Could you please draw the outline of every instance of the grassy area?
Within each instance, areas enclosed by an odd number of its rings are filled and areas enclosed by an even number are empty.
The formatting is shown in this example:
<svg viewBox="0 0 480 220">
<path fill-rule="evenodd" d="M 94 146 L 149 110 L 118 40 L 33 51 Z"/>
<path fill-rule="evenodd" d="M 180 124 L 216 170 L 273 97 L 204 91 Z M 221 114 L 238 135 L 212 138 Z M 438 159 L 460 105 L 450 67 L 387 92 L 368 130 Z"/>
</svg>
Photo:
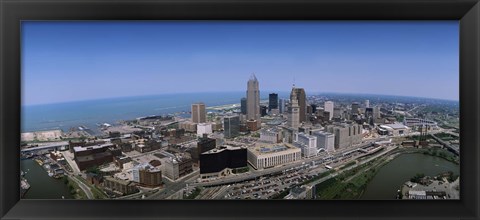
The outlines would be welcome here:
<svg viewBox="0 0 480 220">
<path fill-rule="evenodd" d="M 318 180 L 327 176 L 335 172 L 334 170 L 330 170 L 328 171 L 323 173 L 317 176 L 312 178 L 312 179 L 304 181 L 302 184 L 299 185 L 304 185 Z"/>
<path fill-rule="evenodd" d="M 284 190 L 278 194 L 272 197 L 271 199 L 275 199 L 279 200 L 277 199 L 282 199 L 289 194 L 289 190 L 287 189 Z"/>
<path fill-rule="evenodd" d="M 316 189 L 317 199 L 359 199 L 364 191 L 366 187 L 368 182 L 373 178 L 378 170 L 379 166 L 383 165 L 384 160 L 378 160 L 378 159 L 357 167 L 356 167 L 344 172 L 336 177 L 327 180 L 323 182 L 316 185 Z"/>
<path fill-rule="evenodd" d="M 93 195 L 95 199 L 103 199 L 108 198 L 108 194 L 107 196 L 102 190 L 91 184 L 86 181 L 85 179 L 81 178 L 77 178 L 77 179 L 85 184 L 90 188 Z"/>
<path fill-rule="evenodd" d="M 341 169 L 343 169 L 347 168 L 356 164 L 356 161 L 352 161 L 348 163 L 341 167 Z"/>
<path fill-rule="evenodd" d="M 459 164 L 459 157 L 458 157 L 452 153 L 447 150 L 440 148 L 430 148 L 430 149 L 423 151 L 423 154 L 439 157 L 456 164 Z"/>
<path fill-rule="evenodd" d="M 68 186 L 71 195 L 73 195 L 75 199 L 88 199 L 88 198 L 85 193 L 78 185 L 76 182 L 70 180 L 69 177 L 65 176 L 63 178 L 64 183 Z"/>
<path fill-rule="evenodd" d="M 233 169 L 233 171 L 231 171 L 235 174 L 240 173 L 244 173 L 249 171 L 250 170 L 248 166 L 243 168 Z"/>
<path fill-rule="evenodd" d="M 189 195 L 188 196 L 184 196 L 184 199 L 194 199 L 200 194 L 201 190 L 199 187 L 196 187 L 193 192 Z"/>
</svg>

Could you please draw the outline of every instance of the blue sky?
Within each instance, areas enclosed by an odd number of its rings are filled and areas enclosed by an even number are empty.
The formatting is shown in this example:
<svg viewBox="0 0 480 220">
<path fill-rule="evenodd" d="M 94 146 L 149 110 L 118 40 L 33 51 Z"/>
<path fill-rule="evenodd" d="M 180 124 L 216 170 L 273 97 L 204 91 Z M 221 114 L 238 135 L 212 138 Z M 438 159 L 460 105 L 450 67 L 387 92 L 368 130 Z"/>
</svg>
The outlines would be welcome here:
<svg viewBox="0 0 480 220">
<path fill-rule="evenodd" d="M 458 100 L 459 94 L 459 33 L 457 21 L 382 21 L 373 22 L 324 21 L 296 22 L 292 21 L 252 22 L 173 21 L 141 22 L 49 22 L 29 21 L 22 23 L 22 103 L 26 105 L 129 96 L 197 92 L 245 91 L 250 74 L 255 73 L 260 83 L 260 91 L 289 91 L 295 78 L 295 86 L 305 88 L 307 95 L 322 92 L 359 93 L 410 96 Z"/>
</svg>

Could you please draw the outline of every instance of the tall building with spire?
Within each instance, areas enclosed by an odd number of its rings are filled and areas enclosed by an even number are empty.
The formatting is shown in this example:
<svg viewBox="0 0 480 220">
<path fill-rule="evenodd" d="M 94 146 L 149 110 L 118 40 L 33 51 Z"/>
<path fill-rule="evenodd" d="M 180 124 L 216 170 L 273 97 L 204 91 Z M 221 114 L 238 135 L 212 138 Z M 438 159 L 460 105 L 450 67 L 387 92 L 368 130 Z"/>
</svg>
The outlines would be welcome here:
<svg viewBox="0 0 480 220">
<path fill-rule="evenodd" d="M 293 96 L 292 98 L 291 96 L 291 100 L 289 108 L 288 116 L 288 120 L 287 122 L 288 126 L 296 129 L 299 127 L 300 123 L 300 106 L 298 105 L 298 101 L 296 97 L 297 96 Z"/>
<path fill-rule="evenodd" d="M 296 88 L 294 84 L 290 95 L 290 102 L 291 100 L 291 103 L 294 98 L 297 100 L 299 108 L 299 111 L 300 123 L 305 122 L 307 119 L 307 103 L 305 90 L 302 88 Z"/>
<path fill-rule="evenodd" d="M 259 128 L 261 123 L 260 114 L 260 98 L 259 83 L 255 75 L 256 74 L 252 74 L 247 84 L 247 90 L 246 94 L 247 102 L 247 120 L 256 120 L 257 124 L 258 129 Z"/>
</svg>

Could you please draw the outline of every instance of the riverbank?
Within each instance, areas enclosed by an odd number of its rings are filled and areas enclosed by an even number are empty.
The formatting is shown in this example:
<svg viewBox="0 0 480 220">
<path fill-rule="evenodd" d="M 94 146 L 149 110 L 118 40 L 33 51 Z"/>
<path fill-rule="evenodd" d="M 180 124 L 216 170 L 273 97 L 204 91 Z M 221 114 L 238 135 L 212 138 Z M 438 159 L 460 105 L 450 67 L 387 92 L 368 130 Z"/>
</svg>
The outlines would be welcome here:
<svg viewBox="0 0 480 220">
<path fill-rule="evenodd" d="M 49 176 L 42 166 L 32 159 L 20 160 L 21 169 L 24 173 L 24 178 L 27 180 L 30 187 L 24 194 L 24 199 L 63 199 L 61 198 L 69 199 L 75 198 L 69 193 L 68 186 L 63 183 L 62 179 L 56 179 Z"/>
<path fill-rule="evenodd" d="M 408 148 L 402 148 L 393 151 L 387 155 L 341 173 L 336 176 L 316 185 L 316 193 L 317 199 L 362 199 L 372 199 L 369 197 L 365 198 L 364 195 L 373 179 L 375 179 L 382 168 L 403 155 L 425 155 L 426 149 Z M 391 197 L 379 198 L 374 199 L 395 199 L 395 194 L 398 184 L 393 186 L 394 190 L 392 192 Z M 433 157 L 452 163 L 444 158 L 437 155 L 427 155 Z M 353 163 L 342 168 L 353 166 Z M 369 190 L 375 190 L 374 188 Z"/>
<path fill-rule="evenodd" d="M 416 149 L 408 148 L 401 152 L 393 152 L 393 154 L 389 155 L 386 162 L 379 168 L 372 179 L 366 184 L 365 190 L 360 197 L 360 199 L 395 199 L 397 195 L 397 191 L 403 186 L 405 182 L 409 180 L 418 173 L 425 173 L 426 175 L 435 176 L 441 173 L 451 171 L 459 175 L 459 165 L 449 161 L 441 157 L 425 154 L 424 153 L 425 149 Z"/>
</svg>

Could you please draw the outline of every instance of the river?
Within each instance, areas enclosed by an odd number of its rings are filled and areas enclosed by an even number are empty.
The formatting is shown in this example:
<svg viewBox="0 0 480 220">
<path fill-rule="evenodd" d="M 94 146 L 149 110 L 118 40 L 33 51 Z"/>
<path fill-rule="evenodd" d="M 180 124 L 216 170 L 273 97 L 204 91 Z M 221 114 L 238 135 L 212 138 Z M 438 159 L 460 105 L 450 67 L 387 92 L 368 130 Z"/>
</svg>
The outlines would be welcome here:
<svg viewBox="0 0 480 220">
<path fill-rule="evenodd" d="M 47 172 L 38 164 L 32 159 L 25 160 L 21 160 L 21 168 L 25 173 L 25 177 L 30 185 L 30 188 L 25 195 L 24 199 L 62 199 L 62 195 L 66 199 L 73 199 L 73 197 L 70 193 L 67 186 L 62 179 L 56 179 L 48 176 Z"/>
<path fill-rule="evenodd" d="M 369 183 L 361 199 L 370 200 L 376 200 L 395 199 L 397 191 L 402 185 L 417 173 L 422 173 L 428 176 L 434 176 L 441 173 L 449 171 L 459 174 L 460 170 L 460 166 L 444 159 L 428 155 L 417 153 L 411 154 L 403 154 L 397 157 L 382 167 L 380 169 L 375 176 Z"/>
</svg>

